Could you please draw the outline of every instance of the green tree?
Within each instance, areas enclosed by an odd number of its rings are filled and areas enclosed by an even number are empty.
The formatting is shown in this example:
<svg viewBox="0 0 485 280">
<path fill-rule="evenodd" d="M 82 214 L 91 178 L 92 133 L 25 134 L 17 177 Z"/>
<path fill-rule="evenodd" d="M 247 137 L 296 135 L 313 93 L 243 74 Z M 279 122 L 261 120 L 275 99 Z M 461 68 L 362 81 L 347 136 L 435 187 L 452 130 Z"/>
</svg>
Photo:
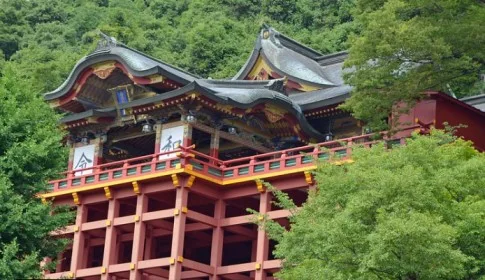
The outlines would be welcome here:
<svg viewBox="0 0 485 280">
<path fill-rule="evenodd" d="M 354 13 L 358 24 L 362 29 L 361 35 L 352 37 L 349 43 L 350 49 L 346 66 L 355 70 L 347 76 L 347 82 L 354 87 L 352 96 L 343 107 L 352 111 L 356 117 L 368 121 L 373 128 L 381 129 L 386 127 L 385 120 L 396 102 L 403 101 L 411 104 L 422 96 L 423 90 L 437 90 L 462 96 L 478 94 L 484 85 L 479 76 L 485 71 L 485 54 L 479 46 L 485 44 L 485 33 L 481 30 L 485 23 L 485 5 L 483 1 L 467 0 L 460 1 L 450 0 L 435 1 L 423 0 L 384 0 L 378 1 L 356 0 L 357 6 Z"/>
<path fill-rule="evenodd" d="M 261 24 L 265 22 L 299 41 L 325 53 L 344 50 L 349 35 L 356 30 L 350 10 L 354 7 L 354 0 L 337 1 L 331 0 L 320 1 L 298 0 L 287 1 L 273 0 L 216 0 L 171 1 L 151 0 L 60 0 L 14 1 L 0 0 L 0 48 L 7 60 L 15 62 L 22 73 L 22 77 L 31 81 L 36 92 L 42 93 L 55 89 L 66 77 L 76 61 L 93 49 L 97 31 L 100 30 L 134 48 L 205 77 L 226 78 L 233 76 L 244 63 L 250 53 Z"/>
<path fill-rule="evenodd" d="M 431 136 L 417 136 L 408 140 L 406 145 L 387 150 L 380 144 L 369 149 L 357 148 L 351 153 L 355 163 L 338 166 L 327 163 L 321 164 L 316 172 L 317 190 L 311 193 L 307 202 L 290 218 L 291 229 L 286 231 L 273 222 L 268 229 L 271 237 L 278 241 L 274 254 L 283 260 L 283 270 L 276 276 L 282 279 L 481 279 L 485 276 L 485 170 L 485 155 L 475 150 L 470 142 L 463 141 L 441 131 L 433 131 Z M 289 199 L 275 190 L 281 205 L 294 210 Z"/>
<path fill-rule="evenodd" d="M 40 262 L 44 256 L 55 257 L 57 253 L 63 249 L 66 244 L 66 240 L 53 238 L 48 233 L 65 225 L 72 219 L 72 215 L 63 209 L 55 209 L 53 216 L 51 206 L 42 204 L 35 195 L 46 190 L 46 181 L 56 176 L 59 171 L 65 167 L 66 161 L 66 151 L 61 145 L 63 134 L 57 126 L 58 117 L 48 106 L 31 88 L 28 82 L 21 79 L 11 65 L 6 64 L 0 80 L 0 147 L 0 279 L 33 278 L 40 276 Z"/>
</svg>

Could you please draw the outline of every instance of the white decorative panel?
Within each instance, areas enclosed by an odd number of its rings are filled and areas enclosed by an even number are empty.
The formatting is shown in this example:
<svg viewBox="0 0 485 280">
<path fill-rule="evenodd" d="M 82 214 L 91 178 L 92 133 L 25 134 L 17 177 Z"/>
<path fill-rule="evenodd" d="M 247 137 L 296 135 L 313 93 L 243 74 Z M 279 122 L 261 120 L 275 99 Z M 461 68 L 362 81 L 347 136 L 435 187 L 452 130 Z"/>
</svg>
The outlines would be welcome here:
<svg viewBox="0 0 485 280">
<path fill-rule="evenodd" d="M 183 143 L 184 131 L 184 126 L 175 126 L 177 127 L 165 128 L 162 129 L 160 145 L 160 153 L 173 151 L 177 149 Z M 176 153 L 168 153 L 170 154 L 161 155 L 158 159 L 166 159 L 176 157 Z"/>
<path fill-rule="evenodd" d="M 75 148 L 74 153 L 73 168 L 74 172 L 76 170 L 82 169 L 89 168 L 94 166 L 95 152 L 95 145 L 87 145 L 89 146 L 84 146 Z M 83 175 L 90 174 L 94 171 L 91 169 L 87 170 L 86 170 L 75 172 L 74 176 L 78 176 Z"/>
</svg>

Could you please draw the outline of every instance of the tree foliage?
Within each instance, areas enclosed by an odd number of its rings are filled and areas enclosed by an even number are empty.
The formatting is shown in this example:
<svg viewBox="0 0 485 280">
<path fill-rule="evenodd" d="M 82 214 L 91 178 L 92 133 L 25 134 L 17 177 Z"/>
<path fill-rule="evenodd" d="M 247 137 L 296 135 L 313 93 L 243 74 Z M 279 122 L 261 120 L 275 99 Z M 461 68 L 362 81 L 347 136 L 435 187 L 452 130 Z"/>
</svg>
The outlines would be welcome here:
<svg viewBox="0 0 485 280">
<path fill-rule="evenodd" d="M 0 147 L 0 279 L 37 278 L 40 274 L 40 262 L 44 256 L 55 257 L 58 252 L 64 249 L 67 241 L 49 236 L 50 232 L 67 224 L 73 216 L 64 209 L 54 209 L 55 215 L 51 215 L 52 211 L 51 206 L 42 204 L 35 194 L 45 190 L 47 180 L 54 178 L 67 162 L 65 149 L 61 147 L 62 134 L 57 126 L 58 118 L 39 95 L 35 93 L 27 82 L 22 80 L 11 65 L 6 64 L 0 80 Z"/>
<path fill-rule="evenodd" d="M 471 143 L 453 137 L 441 131 L 433 131 L 431 136 L 417 136 L 407 141 L 407 145 L 387 150 L 380 144 L 369 149 L 357 148 L 352 152 L 354 163 L 338 166 L 327 163 L 321 164 L 316 173 L 318 185 L 317 191 L 310 194 L 309 201 L 290 218 L 291 231 L 283 231 L 272 223 L 269 229 L 270 235 L 278 241 L 274 254 L 283 260 L 284 268 L 278 275 L 279 279 L 480 279 L 485 277 L 485 170 L 485 155 L 474 150 Z M 287 197 L 279 195 L 278 199 L 288 201 Z M 286 201 L 282 205 L 292 205 Z"/>
<path fill-rule="evenodd" d="M 347 36 L 355 29 L 350 11 L 353 6 L 353 0 L 338 1 L 328 0 L 322 1 L 294 0 L 290 1 L 268 0 L 253 0 L 249 1 L 233 0 L 189 0 L 54 0 L 19 1 L 0 0 L 0 49 L 7 60 L 14 62 L 22 72 L 22 78 L 31 80 L 35 90 L 40 93 L 55 89 L 65 79 L 77 60 L 94 48 L 98 29 L 130 46 L 151 55 L 205 77 L 227 78 L 236 74 L 249 55 L 262 23 L 268 23 L 288 35 L 325 53 L 346 49 Z"/>
<path fill-rule="evenodd" d="M 346 103 L 344 107 L 352 111 L 357 118 L 369 121 L 371 126 L 380 129 L 385 127 L 384 119 L 388 116 L 393 105 L 400 101 L 405 101 L 411 104 L 422 96 L 422 92 L 428 90 L 443 91 L 460 97 L 477 94 L 483 91 L 485 83 L 479 79 L 485 70 L 485 52 L 479 47 L 485 43 L 485 35 L 481 27 L 485 25 L 485 5 L 484 1 L 466 0 L 461 1 L 449 0 L 434 1 L 424 0 L 383 0 L 379 1 L 357 0 L 354 14 L 362 32 L 350 40 L 350 55 L 345 65 L 355 70 L 347 76 L 347 82 L 354 87 L 352 96 Z"/>
<path fill-rule="evenodd" d="M 295 39 L 325 54 L 348 49 L 351 53 L 346 65 L 353 70 L 346 81 L 355 88 L 352 97 L 345 106 L 358 118 L 367 121 L 375 129 L 386 128 L 385 120 L 396 101 L 412 102 L 419 98 L 422 91 L 430 89 L 453 93 L 460 97 L 484 92 L 485 83 L 478 81 L 479 74 L 484 72 L 484 54 L 480 47 L 485 39 L 481 26 L 485 25 L 483 1 L 467 0 L 463 1 L 447 0 L 436 1 L 420 0 L 324 0 L 320 1 L 304 0 L 192 0 L 54 0 L 18 1 L 0 0 L 0 49 L 5 59 L 16 63 L 22 72 L 22 78 L 30 80 L 36 92 L 42 93 L 55 89 L 65 79 L 77 60 L 94 48 L 98 29 L 128 45 L 206 78 L 228 78 L 233 76 L 244 63 L 251 51 L 253 43 L 262 23 L 266 23 Z"/>
</svg>

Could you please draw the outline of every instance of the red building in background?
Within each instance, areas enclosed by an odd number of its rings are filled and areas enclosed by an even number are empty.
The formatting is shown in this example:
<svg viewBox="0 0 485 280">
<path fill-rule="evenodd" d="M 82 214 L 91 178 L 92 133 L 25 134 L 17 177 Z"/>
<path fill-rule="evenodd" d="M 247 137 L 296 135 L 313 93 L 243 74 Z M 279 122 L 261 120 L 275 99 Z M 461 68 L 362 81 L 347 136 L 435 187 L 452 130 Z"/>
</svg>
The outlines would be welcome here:
<svg viewBox="0 0 485 280">
<path fill-rule="evenodd" d="M 271 204 L 271 192 L 266 192 L 262 179 L 287 193 L 299 206 L 306 201 L 308 190 L 316 186 L 311 171 L 315 169 L 317 160 L 331 160 L 340 165 L 350 160 L 352 147 L 356 145 L 370 146 L 375 142 L 360 122 L 337 107 L 349 96 L 351 88 L 342 81 L 342 68 L 346 53 L 323 55 L 281 34 L 269 27 L 263 27 L 248 61 L 232 79 L 224 80 L 203 79 L 126 46 L 107 36 L 98 45 L 96 50 L 79 61 L 65 82 L 56 90 L 45 95 L 46 101 L 59 110 L 67 113 L 61 124 L 70 133 L 66 143 L 70 146 L 69 169 L 63 178 L 50 182 L 50 191 L 40 195 L 43 200 L 53 201 L 54 205 L 70 205 L 77 214 L 75 223 L 52 234 L 72 239 L 72 244 L 54 260 L 57 264 L 55 271 L 46 271 L 45 277 L 51 279 L 66 277 L 89 280 L 106 279 L 114 280 L 129 279 L 271 279 L 282 264 L 271 254 L 275 244 L 252 223 L 249 207 L 288 227 L 288 211 Z M 467 124 L 468 128 L 460 128 L 458 134 L 474 142 L 477 149 L 485 150 L 485 113 L 479 109 L 441 93 L 430 92 L 425 100 L 417 104 L 409 114 L 400 116 L 399 134 L 383 140 L 390 145 L 400 145 L 416 129 L 426 133 L 431 126 L 441 127 L 446 120 L 450 125 Z"/>
</svg>

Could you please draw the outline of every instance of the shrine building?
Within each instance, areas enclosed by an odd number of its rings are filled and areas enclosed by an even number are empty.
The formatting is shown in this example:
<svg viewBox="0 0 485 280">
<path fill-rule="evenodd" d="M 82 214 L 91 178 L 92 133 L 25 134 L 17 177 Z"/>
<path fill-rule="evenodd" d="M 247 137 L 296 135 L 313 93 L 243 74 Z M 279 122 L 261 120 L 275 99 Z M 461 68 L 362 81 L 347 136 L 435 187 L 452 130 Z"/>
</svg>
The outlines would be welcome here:
<svg viewBox="0 0 485 280">
<path fill-rule="evenodd" d="M 458 135 L 473 141 L 477 150 L 485 150 L 485 113 L 479 109 L 485 104 L 485 98 L 471 98 L 470 105 L 440 92 L 430 92 L 408 113 L 401 116 L 397 134 L 377 140 L 364 124 L 338 107 L 350 96 L 351 87 L 342 80 L 343 65 L 347 52 L 324 55 L 264 25 L 247 60 L 235 77 L 222 80 L 202 78 L 131 48 L 104 34 L 95 51 L 80 60 L 62 85 L 45 95 L 45 100 L 58 111 L 65 113 L 60 125 L 69 133 L 65 143 L 70 149 L 68 169 L 59 179 L 49 182 L 49 191 L 39 195 L 43 201 L 51 201 L 55 205 L 69 205 L 77 213 L 74 223 L 51 234 L 72 239 L 71 245 L 55 259 L 57 265 L 55 270 L 45 272 L 45 279 L 67 277 L 86 280 L 237 279 L 273 280 L 282 263 L 272 255 L 275 244 L 253 222 L 254 216 L 248 213 L 247 208 L 253 209 L 287 227 L 289 211 L 275 206 L 263 183 L 267 182 L 287 193 L 300 207 L 316 183 L 312 174 L 318 161 L 331 161 L 336 164 L 351 164 L 352 147 L 359 145 L 368 147 L 379 141 L 385 141 L 388 146 L 403 145 L 412 132 L 428 133 L 431 126 L 442 128 L 444 122 L 454 125 L 465 124 L 469 127 L 458 129 Z"/>
</svg>

